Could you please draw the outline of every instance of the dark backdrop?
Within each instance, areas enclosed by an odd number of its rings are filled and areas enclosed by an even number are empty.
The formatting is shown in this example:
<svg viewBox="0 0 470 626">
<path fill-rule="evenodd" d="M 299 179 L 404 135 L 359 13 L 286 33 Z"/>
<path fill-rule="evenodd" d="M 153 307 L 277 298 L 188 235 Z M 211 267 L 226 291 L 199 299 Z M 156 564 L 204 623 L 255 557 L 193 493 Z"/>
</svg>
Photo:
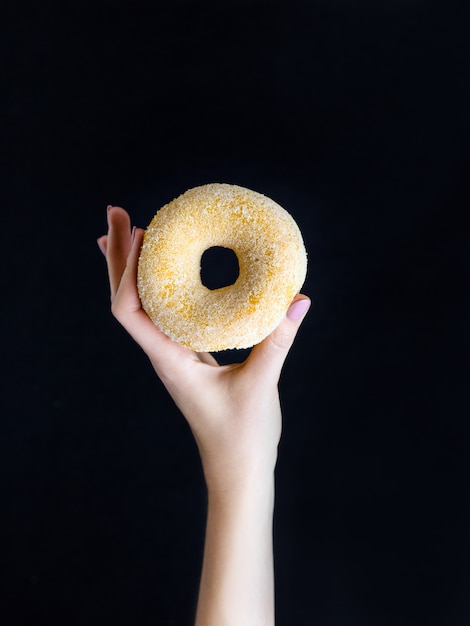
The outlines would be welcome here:
<svg viewBox="0 0 470 626">
<path fill-rule="evenodd" d="M 285 423 L 277 471 L 275 538 L 278 626 L 461 626 L 470 623 L 469 551 L 468 304 L 467 168 L 468 130 L 468 11 L 466 2 L 315 0 L 311 2 L 199 1 L 43 2 L 4 4 L 0 41 L 5 81 L 1 93 L 2 135 L 1 236 L 2 336 L 0 620 L 5 626 L 191 625 L 194 613 L 203 545 L 205 494 L 198 456 L 191 434 L 143 355 L 110 315 L 106 269 L 94 240 L 106 230 L 105 208 L 109 202 L 127 207 L 136 224 L 145 227 L 159 207 L 194 185 L 217 181 L 241 184 L 270 196 L 291 212 L 302 230 L 309 253 L 309 272 L 304 291 L 314 302 L 285 368 L 281 384 Z"/>
</svg>

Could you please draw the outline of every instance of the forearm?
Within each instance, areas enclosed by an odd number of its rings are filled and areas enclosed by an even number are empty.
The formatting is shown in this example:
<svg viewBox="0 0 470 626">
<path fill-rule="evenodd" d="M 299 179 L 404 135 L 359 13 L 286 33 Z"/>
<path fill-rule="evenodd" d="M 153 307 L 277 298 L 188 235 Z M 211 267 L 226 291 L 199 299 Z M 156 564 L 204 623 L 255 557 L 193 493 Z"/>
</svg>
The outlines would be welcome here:
<svg viewBox="0 0 470 626">
<path fill-rule="evenodd" d="M 196 622 L 196 626 L 274 626 L 274 585 L 272 529 L 274 502 L 274 474 L 262 478 L 255 480 L 238 493 L 209 493 L 205 548 Z"/>
</svg>

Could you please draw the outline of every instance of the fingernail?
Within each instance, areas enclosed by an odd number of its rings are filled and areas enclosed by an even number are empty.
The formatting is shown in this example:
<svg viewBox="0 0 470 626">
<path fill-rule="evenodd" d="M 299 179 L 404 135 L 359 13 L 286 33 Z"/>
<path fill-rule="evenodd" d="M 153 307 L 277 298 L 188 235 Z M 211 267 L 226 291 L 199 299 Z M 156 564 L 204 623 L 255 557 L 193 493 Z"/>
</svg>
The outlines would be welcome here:
<svg viewBox="0 0 470 626">
<path fill-rule="evenodd" d="M 108 205 L 107 208 L 108 213 L 113 207 L 112 205 Z"/>
<path fill-rule="evenodd" d="M 131 246 L 133 245 L 135 237 L 136 227 L 135 225 L 132 229 L 131 238 Z"/>
<path fill-rule="evenodd" d="M 287 318 L 292 321 L 299 321 L 305 315 L 309 308 L 311 303 L 309 299 L 301 299 L 294 302 L 289 308 L 287 312 Z"/>
</svg>

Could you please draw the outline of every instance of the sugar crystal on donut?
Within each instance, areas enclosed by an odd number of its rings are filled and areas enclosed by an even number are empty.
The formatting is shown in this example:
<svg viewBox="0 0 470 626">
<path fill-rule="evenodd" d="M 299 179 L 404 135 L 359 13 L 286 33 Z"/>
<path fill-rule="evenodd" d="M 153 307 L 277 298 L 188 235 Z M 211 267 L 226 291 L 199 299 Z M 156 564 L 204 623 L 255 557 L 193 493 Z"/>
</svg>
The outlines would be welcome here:
<svg viewBox="0 0 470 626">
<path fill-rule="evenodd" d="M 138 289 L 143 308 L 158 328 L 173 340 L 195 351 L 202 352 L 214 352 L 234 348 L 249 348 L 263 340 L 281 322 L 292 299 L 300 290 L 306 277 L 307 257 L 300 230 L 290 214 L 267 196 L 240 186 L 221 183 L 213 183 L 191 189 L 161 208 L 157 213 L 146 230 L 138 264 Z M 236 253 L 239 265 L 239 276 L 234 284 L 212 290 L 203 285 L 200 275 L 201 258 L 205 250 L 215 246 L 230 248 Z"/>
</svg>

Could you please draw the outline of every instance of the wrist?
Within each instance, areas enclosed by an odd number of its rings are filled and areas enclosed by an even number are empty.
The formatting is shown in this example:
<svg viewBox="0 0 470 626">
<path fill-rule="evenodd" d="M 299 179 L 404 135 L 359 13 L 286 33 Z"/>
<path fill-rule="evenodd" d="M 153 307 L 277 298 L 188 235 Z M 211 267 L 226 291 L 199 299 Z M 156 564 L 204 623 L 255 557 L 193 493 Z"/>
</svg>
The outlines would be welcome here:
<svg viewBox="0 0 470 626">
<path fill-rule="evenodd" d="M 235 484 L 227 485 L 223 488 L 218 485 L 207 484 L 208 506 L 216 508 L 237 508 L 241 511 L 264 502 L 267 509 L 274 508 L 274 493 L 275 489 L 274 470 L 261 474 L 246 476 L 243 481 L 239 481 Z"/>
<path fill-rule="evenodd" d="M 274 483 L 274 475 L 277 458 L 277 449 L 263 458 L 258 457 L 255 461 L 245 462 L 241 459 L 225 463 L 221 462 L 209 464 L 202 462 L 207 490 L 209 497 L 236 498 L 242 495 L 249 496 L 250 494 L 257 495 L 266 492 Z"/>
</svg>

